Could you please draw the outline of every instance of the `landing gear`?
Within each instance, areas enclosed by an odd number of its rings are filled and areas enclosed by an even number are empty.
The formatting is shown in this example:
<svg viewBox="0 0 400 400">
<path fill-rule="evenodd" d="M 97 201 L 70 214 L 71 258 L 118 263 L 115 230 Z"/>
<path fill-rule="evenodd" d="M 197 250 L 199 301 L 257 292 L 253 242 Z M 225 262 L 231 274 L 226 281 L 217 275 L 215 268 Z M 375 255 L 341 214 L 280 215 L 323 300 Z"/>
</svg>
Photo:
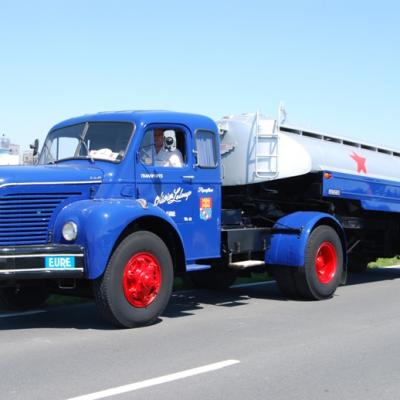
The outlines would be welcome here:
<svg viewBox="0 0 400 400">
<path fill-rule="evenodd" d="M 354 253 L 356 254 L 351 254 L 349 255 L 348 264 L 348 271 L 352 273 L 361 273 L 365 272 L 368 268 L 368 261 L 362 255 L 358 254 Z"/>
</svg>

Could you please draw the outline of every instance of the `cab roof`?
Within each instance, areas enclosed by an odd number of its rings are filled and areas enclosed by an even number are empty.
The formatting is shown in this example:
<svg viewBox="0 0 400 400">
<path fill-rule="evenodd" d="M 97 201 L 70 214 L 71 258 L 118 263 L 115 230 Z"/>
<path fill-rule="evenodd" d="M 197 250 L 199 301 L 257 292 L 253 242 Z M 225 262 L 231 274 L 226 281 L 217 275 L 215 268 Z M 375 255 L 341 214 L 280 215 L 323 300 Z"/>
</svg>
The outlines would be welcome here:
<svg viewBox="0 0 400 400">
<path fill-rule="evenodd" d="M 76 124 L 88 122 L 130 122 L 135 124 L 136 126 L 141 125 L 145 126 L 151 123 L 170 124 L 181 124 L 185 125 L 193 131 L 200 128 L 209 130 L 218 131 L 215 122 L 210 118 L 202 115 L 160 110 L 137 110 L 135 111 L 124 111 L 102 112 L 92 114 L 88 114 L 68 119 L 61 122 L 52 127 L 51 131 L 57 129 Z"/>
</svg>

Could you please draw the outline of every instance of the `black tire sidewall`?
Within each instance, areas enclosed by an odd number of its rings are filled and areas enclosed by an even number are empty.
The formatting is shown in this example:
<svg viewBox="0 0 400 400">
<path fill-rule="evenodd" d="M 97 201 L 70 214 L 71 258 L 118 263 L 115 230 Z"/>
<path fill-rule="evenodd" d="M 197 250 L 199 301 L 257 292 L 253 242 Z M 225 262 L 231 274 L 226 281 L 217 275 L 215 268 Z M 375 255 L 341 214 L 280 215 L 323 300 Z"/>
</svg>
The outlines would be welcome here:
<svg viewBox="0 0 400 400">
<path fill-rule="evenodd" d="M 280 290 L 282 294 L 286 297 L 290 299 L 297 299 L 301 296 L 296 285 L 296 281 L 295 279 L 297 271 L 297 268 L 293 267 L 278 266 L 273 269 L 273 275 Z"/>
<path fill-rule="evenodd" d="M 172 291 L 173 279 L 173 267 L 170 253 L 162 240 L 156 235 L 146 231 L 140 231 L 132 234 L 123 240 L 114 253 L 107 267 L 104 279 L 106 286 L 107 296 L 110 309 L 115 319 L 123 326 L 130 327 L 149 324 L 155 321 L 165 308 L 169 300 Z M 133 255 L 142 252 L 147 252 L 151 254 L 158 260 L 161 271 L 161 286 L 159 292 L 156 297 L 148 306 L 143 308 L 135 307 L 129 303 L 125 296 L 123 288 L 123 275 L 126 264 Z"/>
<path fill-rule="evenodd" d="M 305 254 L 305 271 L 308 288 L 312 294 L 313 297 L 317 299 L 323 299 L 331 297 L 339 285 L 341 281 L 343 270 L 343 249 L 341 241 L 335 230 L 329 226 L 317 226 L 312 232 L 308 241 Z M 335 248 L 337 259 L 337 269 L 334 278 L 327 284 L 321 283 L 318 278 L 315 266 L 315 258 L 318 249 L 323 242 L 330 242 Z"/>
</svg>

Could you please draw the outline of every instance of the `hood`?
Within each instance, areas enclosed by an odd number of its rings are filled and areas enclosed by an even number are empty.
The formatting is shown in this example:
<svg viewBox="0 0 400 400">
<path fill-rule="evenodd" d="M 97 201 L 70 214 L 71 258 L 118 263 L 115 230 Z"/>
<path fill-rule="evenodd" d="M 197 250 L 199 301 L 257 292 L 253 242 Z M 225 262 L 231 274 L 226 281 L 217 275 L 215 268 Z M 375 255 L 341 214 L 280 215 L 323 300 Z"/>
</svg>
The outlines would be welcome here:
<svg viewBox="0 0 400 400">
<path fill-rule="evenodd" d="M 103 177 L 103 172 L 100 168 L 88 167 L 79 167 L 65 164 L 63 165 L 49 165 L 27 166 L 0 166 L 0 187 L 14 184 L 29 183 L 33 184 L 61 182 L 70 183 L 86 183 L 95 182 L 99 183 Z"/>
</svg>

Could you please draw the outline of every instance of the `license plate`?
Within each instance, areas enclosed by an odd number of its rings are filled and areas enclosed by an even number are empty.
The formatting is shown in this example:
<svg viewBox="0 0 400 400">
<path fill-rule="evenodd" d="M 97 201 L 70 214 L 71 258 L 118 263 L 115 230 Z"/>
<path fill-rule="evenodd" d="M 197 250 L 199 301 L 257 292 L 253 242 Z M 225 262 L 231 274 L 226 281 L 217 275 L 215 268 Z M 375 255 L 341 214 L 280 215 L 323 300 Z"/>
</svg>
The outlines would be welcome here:
<svg viewBox="0 0 400 400">
<path fill-rule="evenodd" d="M 75 256 L 46 256 L 45 259 L 45 268 L 58 269 L 70 269 L 75 268 Z"/>
</svg>

